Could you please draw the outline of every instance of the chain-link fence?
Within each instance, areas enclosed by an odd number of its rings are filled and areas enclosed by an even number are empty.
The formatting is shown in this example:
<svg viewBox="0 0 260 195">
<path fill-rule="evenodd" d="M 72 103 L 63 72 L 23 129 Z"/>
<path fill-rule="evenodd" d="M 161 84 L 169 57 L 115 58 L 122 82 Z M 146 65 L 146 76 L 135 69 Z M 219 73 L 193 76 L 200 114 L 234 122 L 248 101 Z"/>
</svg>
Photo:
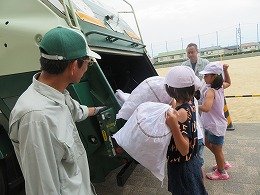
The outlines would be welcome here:
<svg viewBox="0 0 260 195">
<path fill-rule="evenodd" d="M 244 24 L 240 24 L 229 27 L 204 34 L 193 35 L 190 37 L 179 37 L 174 40 L 172 40 L 161 42 L 148 43 L 146 47 L 148 52 L 151 57 L 156 57 L 159 53 L 172 51 L 185 49 L 188 44 L 192 42 L 198 45 L 199 49 L 204 48 L 215 46 L 225 47 L 230 46 L 236 46 L 239 48 L 241 44 L 253 42 L 259 42 L 259 36 L 260 24 L 252 23 L 248 23 Z"/>
</svg>

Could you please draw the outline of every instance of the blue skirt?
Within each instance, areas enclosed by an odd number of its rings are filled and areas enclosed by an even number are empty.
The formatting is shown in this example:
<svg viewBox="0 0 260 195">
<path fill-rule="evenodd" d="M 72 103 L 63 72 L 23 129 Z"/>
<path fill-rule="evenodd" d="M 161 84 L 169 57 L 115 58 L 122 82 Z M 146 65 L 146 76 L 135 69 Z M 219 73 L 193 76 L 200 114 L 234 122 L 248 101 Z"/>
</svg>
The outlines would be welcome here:
<svg viewBox="0 0 260 195">
<path fill-rule="evenodd" d="M 175 195 L 206 195 L 208 194 L 206 190 L 203 182 L 203 178 L 200 164 L 199 160 L 197 156 L 194 156 L 188 161 L 181 163 L 169 163 L 168 161 L 168 167 L 167 165 L 168 171 L 168 191 Z"/>
</svg>

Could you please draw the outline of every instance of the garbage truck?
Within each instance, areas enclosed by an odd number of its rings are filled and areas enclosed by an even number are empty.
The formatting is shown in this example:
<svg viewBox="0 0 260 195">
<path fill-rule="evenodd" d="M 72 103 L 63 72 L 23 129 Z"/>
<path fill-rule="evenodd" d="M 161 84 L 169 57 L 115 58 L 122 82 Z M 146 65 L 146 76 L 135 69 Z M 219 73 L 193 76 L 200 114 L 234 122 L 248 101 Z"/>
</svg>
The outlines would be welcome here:
<svg viewBox="0 0 260 195">
<path fill-rule="evenodd" d="M 69 85 L 68 90 L 72 97 L 82 104 L 89 106 L 103 106 L 107 108 L 96 116 L 90 117 L 83 121 L 76 124 L 82 141 L 87 152 L 91 177 L 91 181 L 95 183 L 104 181 L 107 174 L 118 167 L 119 169 L 115 182 L 122 187 L 136 165 L 135 161 L 125 152 L 118 147 L 110 137 L 124 125 L 124 121 L 116 120 L 116 114 L 121 106 L 114 93 L 119 89 L 129 94 L 140 82 L 149 77 L 157 75 L 144 45 L 132 5 L 124 0 L 117 0 L 128 6 L 130 11 L 117 11 L 99 1 L 95 0 L 28 0 L 24 1 L 14 0 L 2 0 L 0 9 L 0 105 L 0 195 L 16 194 L 17 189 L 24 188 L 24 179 L 10 140 L 8 134 L 8 122 L 11 111 L 20 95 L 25 91 L 32 81 L 32 77 L 40 68 L 39 60 L 40 56 L 38 47 L 45 33 L 52 28 L 59 26 L 80 30 L 84 34 L 90 48 L 101 56 L 101 60 L 95 60 L 79 83 Z M 132 15 L 136 31 L 121 16 L 125 13 Z"/>
</svg>

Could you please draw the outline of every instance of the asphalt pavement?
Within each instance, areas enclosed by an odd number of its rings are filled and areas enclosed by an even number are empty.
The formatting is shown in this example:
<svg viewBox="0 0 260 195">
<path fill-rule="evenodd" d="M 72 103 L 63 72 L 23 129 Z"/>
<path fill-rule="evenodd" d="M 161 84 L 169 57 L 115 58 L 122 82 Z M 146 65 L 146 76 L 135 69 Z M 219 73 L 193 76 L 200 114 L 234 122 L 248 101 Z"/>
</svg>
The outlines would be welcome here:
<svg viewBox="0 0 260 195">
<path fill-rule="evenodd" d="M 227 131 L 225 139 L 224 152 L 226 160 L 230 162 L 233 167 L 227 171 L 230 176 L 230 180 L 214 181 L 205 179 L 205 185 L 209 195 L 260 195 L 260 123 L 242 123 L 240 124 L 233 124 L 236 130 L 232 131 Z M 117 173 L 120 171 L 121 167 L 114 170 L 107 175 L 106 182 L 94 184 L 96 191 L 98 195 L 171 195 L 167 190 L 167 177 L 163 184 L 156 178 L 145 168 L 139 164 L 137 166 L 122 188 L 117 186 L 116 177 Z M 215 162 L 214 157 L 206 147 L 205 149 L 205 161 L 204 168 L 205 172 L 210 171 Z M 23 191 L 20 195 L 24 195 Z"/>
<path fill-rule="evenodd" d="M 227 131 L 225 138 L 224 152 L 226 160 L 230 162 L 233 167 L 227 171 L 230 176 L 230 180 L 214 181 L 205 179 L 205 185 L 209 195 L 260 195 L 260 123 L 242 123 L 240 124 L 233 124 L 236 130 L 232 131 Z M 116 180 L 116 176 L 121 167 L 113 171 L 106 177 L 106 181 L 102 183 L 94 184 L 98 195 L 171 195 L 167 190 L 167 177 L 163 184 L 141 165 L 137 165 L 137 166 L 123 187 L 117 186 Z M 204 168 L 205 172 L 210 171 L 215 161 L 213 154 L 205 147 L 205 161 Z"/>
</svg>

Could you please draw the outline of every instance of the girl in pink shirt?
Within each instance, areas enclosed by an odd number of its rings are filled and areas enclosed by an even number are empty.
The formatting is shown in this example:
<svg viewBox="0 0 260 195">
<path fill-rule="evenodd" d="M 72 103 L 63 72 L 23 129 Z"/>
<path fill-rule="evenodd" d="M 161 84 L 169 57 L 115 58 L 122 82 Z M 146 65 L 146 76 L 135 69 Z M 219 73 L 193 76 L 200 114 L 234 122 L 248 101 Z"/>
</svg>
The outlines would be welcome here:
<svg viewBox="0 0 260 195">
<path fill-rule="evenodd" d="M 224 113 L 224 89 L 230 86 L 231 82 L 229 74 L 227 70 L 229 65 L 225 64 L 222 64 L 218 62 L 211 62 L 199 73 L 204 75 L 204 79 L 207 85 L 205 91 L 202 105 L 199 106 L 199 110 L 202 112 L 201 117 L 202 123 L 205 130 L 205 144 L 207 148 L 209 148 L 214 155 L 216 160 L 217 165 L 213 167 L 213 172 L 207 173 L 206 176 L 208 179 L 217 180 L 224 180 L 229 179 L 229 176 L 225 169 L 229 168 L 230 164 L 227 162 L 225 162 L 223 151 L 224 137 L 226 130 L 227 126 L 227 122 Z M 224 71 L 224 81 L 222 75 L 222 74 Z"/>
</svg>

